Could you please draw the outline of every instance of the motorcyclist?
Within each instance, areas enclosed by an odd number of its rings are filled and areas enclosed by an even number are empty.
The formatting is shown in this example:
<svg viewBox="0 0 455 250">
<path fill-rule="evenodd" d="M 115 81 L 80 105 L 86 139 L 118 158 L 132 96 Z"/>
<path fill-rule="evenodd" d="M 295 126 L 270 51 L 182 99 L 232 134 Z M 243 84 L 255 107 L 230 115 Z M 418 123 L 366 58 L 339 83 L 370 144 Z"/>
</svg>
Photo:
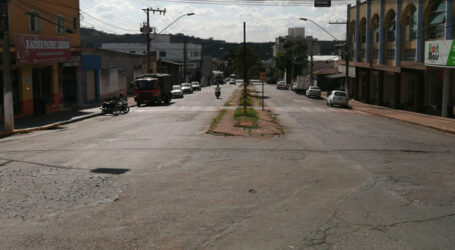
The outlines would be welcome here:
<svg viewBox="0 0 455 250">
<path fill-rule="evenodd" d="M 221 89 L 219 85 L 219 82 L 217 82 L 217 86 L 215 88 L 215 94 L 217 98 L 219 97 L 221 93 Z"/>
</svg>

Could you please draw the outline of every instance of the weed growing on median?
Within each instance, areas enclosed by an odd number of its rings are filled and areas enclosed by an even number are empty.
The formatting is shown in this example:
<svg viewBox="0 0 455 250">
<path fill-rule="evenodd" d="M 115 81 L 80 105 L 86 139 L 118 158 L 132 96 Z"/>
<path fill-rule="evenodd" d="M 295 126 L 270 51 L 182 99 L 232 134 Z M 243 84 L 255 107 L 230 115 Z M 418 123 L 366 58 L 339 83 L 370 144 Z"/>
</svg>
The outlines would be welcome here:
<svg viewBox="0 0 455 250">
<path fill-rule="evenodd" d="M 234 126 L 238 127 L 249 128 L 258 128 L 258 116 L 257 111 L 253 108 L 247 108 L 245 112 L 243 108 L 237 108 L 234 113 L 234 118 L 235 122 Z"/>
<path fill-rule="evenodd" d="M 227 112 L 227 111 L 228 110 L 224 109 L 220 111 L 217 117 L 213 120 L 208 132 L 212 132 L 216 127 L 221 120 Z"/>
</svg>

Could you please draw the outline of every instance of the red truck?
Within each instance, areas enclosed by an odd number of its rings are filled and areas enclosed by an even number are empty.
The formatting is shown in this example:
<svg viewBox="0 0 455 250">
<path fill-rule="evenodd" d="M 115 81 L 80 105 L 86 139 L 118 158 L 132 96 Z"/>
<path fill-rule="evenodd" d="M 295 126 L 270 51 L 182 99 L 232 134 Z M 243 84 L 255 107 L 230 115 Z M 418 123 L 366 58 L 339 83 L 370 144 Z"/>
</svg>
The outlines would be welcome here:
<svg viewBox="0 0 455 250">
<path fill-rule="evenodd" d="M 172 96 L 171 92 L 172 88 L 172 76 L 168 74 L 160 73 L 156 73 L 152 74 L 147 74 L 136 78 L 134 82 L 135 84 L 135 100 L 138 106 L 145 104 L 158 104 L 158 105 L 162 103 L 169 104 Z"/>
</svg>

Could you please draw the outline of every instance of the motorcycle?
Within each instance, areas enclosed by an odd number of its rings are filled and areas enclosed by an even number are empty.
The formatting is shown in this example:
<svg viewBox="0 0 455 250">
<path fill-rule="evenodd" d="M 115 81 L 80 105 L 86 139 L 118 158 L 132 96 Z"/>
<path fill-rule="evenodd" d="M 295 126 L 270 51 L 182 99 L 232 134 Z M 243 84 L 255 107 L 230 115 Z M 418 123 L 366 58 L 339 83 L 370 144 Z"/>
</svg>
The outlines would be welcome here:
<svg viewBox="0 0 455 250">
<path fill-rule="evenodd" d="M 101 109 L 102 115 L 109 114 L 117 115 L 121 113 L 125 113 L 124 114 L 129 112 L 127 97 L 121 94 L 119 97 L 113 96 L 109 97 L 104 100 L 100 109 Z"/>
<path fill-rule="evenodd" d="M 216 87 L 215 90 L 215 95 L 218 100 L 221 94 L 221 91 L 220 87 Z"/>
</svg>

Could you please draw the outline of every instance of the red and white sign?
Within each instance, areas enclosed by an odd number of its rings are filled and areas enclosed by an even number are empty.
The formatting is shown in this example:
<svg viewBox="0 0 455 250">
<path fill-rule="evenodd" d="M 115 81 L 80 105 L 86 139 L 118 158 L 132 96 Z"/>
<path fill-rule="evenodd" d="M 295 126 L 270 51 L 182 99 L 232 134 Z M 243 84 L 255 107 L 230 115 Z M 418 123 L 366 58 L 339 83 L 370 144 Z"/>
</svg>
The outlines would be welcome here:
<svg viewBox="0 0 455 250">
<path fill-rule="evenodd" d="M 54 37 L 35 35 L 31 35 L 21 34 L 16 36 L 15 42 L 16 48 L 16 64 L 32 64 L 43 63 L 62 62 L 71 60 L 70 39 L 63 37 Z"/>
</svg>

